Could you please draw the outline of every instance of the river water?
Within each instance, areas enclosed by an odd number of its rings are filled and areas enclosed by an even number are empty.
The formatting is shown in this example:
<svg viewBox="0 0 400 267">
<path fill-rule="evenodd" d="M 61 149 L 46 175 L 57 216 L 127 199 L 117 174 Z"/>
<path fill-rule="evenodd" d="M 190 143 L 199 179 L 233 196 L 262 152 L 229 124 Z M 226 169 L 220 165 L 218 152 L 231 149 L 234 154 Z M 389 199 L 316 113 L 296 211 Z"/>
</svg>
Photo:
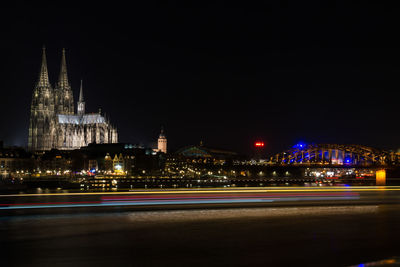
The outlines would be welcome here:
<svg viewBox="0 0 400 267">
<path fill-rule="evenodd" d="M 276 207 L 166 210 L 154 211 L 84 212 L 57 214 L 25 214 L 22 210 L 11 216 L 0 216 L 1 254 L 4 266 L 126 266 L 345 266 L 392 258 L 400 254 L 399 244 L 400 232 L 400 206 L 395 204 L 384 205 L 352 205 L 309 207 Z"/>
</svg>

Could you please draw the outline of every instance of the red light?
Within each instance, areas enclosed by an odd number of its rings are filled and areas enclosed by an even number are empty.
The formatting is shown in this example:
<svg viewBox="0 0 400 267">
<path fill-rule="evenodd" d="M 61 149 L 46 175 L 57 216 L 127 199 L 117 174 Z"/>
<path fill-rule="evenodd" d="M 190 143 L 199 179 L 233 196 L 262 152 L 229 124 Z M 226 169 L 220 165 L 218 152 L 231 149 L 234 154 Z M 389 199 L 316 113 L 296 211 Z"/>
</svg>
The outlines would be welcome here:
<svg viewBox="0 0 400 267">
<path fill-rule="evenodd" d="M 264 142 L 258 141 L 256 142 L 255 143 L 255 147 L 264 147 Z"/>
</svg>

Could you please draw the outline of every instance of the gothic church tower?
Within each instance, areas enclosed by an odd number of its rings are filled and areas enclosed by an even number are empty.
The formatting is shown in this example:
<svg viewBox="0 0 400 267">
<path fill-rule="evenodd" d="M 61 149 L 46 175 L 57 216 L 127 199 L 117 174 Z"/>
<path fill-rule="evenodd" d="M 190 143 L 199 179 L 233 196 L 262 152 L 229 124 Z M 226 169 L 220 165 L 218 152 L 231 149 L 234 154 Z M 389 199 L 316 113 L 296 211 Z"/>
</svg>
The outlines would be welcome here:
<svg viewBox="0 0 400 267">
<path fill-rule="evenodd" d="M 74 114 L 74 102 L 72 90 L 68 79 L 66 61 L 65 53 L 65 49 L 63 47 L 60 69 L 59 78 L 55 88 L 55 103 L 56 111 L 55 109 L 56 114 L 63 114 L 70 115 Z"/>
<path fill-rule="evenodd" d="M 83 116 L 85 113 L 85 104 L 83 96 L 83 92 L 82 81 L 81 79 L 80 91 L 79 98 L 77 105 L 77 113 L 79 116 Z"/>
<path fill-rule="evenodd" d="M 48 73 L 45 48 L 43 46 L 42 61 L 38 81 L 35 86 L 32 98 L 31 107 L 30 121 L 28 143 L 28 150 L 38 151 L 49 150 L 53 147 L 53 138 L 55 129 L 54 120 L 55 116 L 54 95 L 53 90 L 49 81 L 49 77 Z"/>
</svg>

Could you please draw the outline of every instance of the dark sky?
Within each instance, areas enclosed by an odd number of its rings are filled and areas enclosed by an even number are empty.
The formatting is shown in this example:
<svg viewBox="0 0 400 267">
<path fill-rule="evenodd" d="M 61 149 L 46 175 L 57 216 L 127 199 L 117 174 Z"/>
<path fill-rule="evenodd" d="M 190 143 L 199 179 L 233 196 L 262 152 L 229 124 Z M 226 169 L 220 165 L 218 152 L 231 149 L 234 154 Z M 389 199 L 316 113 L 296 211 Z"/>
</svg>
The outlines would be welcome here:
<svg viewBox="0 0 400 267">
<path fill-rule="evenodd" d="M 118 128 L 120 141 L 149 144 L 156 140 L 161 125 L 165 126 L 169 147 L 174 149 L 203 140 L 206 146 L 230 149 L 243 153 L 250 153 L 253 140 L 262 139 L 267 143 L 267 153 L 278 152 L 290 147 L 300 140 L 318 143 L 357 143 L 381 148 L 396 149 L 400 147 L 399 129 L 400 45 L 398 38 L 400 31 L 400 11 L 393 6 L 377 5 L 367 1 L 352 2 L 348 1 L 325 4 L 280 1 L 268 1 L 264 6 L 248 5 L 246 0 L 237 5 L 230 2 L 196 6 L 188 3 L 143 1 L 130 7 L 117 2 L 102 6 L 67 5 L 38 7 L 21 5 L 15 8 L 2 8 L 0 17 L 1 33 L 1 59 L 0 138 L 7 145 L 27 145 L 30 101 L 40 66 L 42 44 L 46 45 L 50 77 L 53 86 L 58 76 L 62 48 L 66 47 L 68 71 L 75 98 L 78 98 L 79 80 L 83 79 L 87 111 L 94 112 L 101 108 Z"/>
</svg>

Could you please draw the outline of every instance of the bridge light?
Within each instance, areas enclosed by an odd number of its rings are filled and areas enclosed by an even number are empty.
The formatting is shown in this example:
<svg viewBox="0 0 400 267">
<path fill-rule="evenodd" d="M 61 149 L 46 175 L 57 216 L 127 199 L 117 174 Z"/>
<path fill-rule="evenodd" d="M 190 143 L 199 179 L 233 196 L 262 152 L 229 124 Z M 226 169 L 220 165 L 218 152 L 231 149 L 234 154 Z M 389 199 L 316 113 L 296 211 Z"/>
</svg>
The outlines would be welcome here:
<svg viewBox="0 0 400 267">
<path fill-rule="evenodd" d="M 299 149 L 301 149 L 299 150 L 306 148 L 306 143 L 302 142 L 300 142 L 298 143 L 293 147 Z"/>
</svg>

